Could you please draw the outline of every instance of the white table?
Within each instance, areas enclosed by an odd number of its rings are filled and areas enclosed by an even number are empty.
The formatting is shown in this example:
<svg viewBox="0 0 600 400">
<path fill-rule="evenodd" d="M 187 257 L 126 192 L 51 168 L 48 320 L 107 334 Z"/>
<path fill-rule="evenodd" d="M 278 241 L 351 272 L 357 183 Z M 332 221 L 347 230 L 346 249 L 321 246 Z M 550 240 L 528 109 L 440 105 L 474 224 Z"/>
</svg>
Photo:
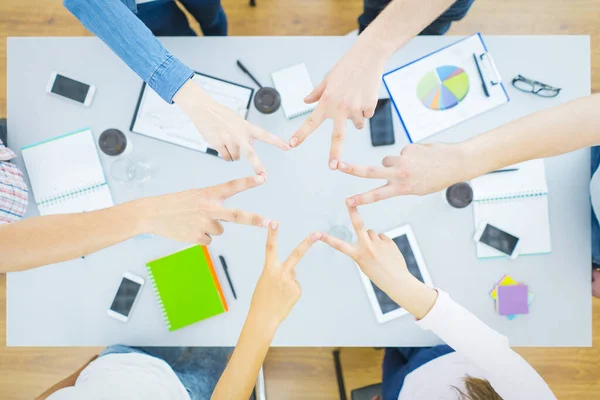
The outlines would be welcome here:
<svg viewBox="0 0 600 400">
<path fill-rule="evenodd" d="M 553 245 L 552 254 L 519 258 L 481 261 L 475 255 L 472 209 L 455 210 L 446 205 L 439 193 L 423 197 L 400 197 L 360 208 L 367 225 L 381 232 L 407 223 L 412 225 L 434 283 L 450 293 L 452 297 L 519 346 L 591 346 L 590 257 L 589 150 L 584 150 L 546 160 Z M 78 346 L 115 344 L 224 346 L 235 344 L 244 321 L 254 287 L 262 267 L 266 231 L 253 227 L 226 225 L 226 233 L 215 240 L 210 251 L 226 256 L 239 299 L 235 302 L 217 264 L 231 312 L 175 332 L 166 329 L 150 286 L 145 287 L 131 320 L 125 324 L 107 317 L 106 312 L 124 270 L 146 276 L 145 262 L 186 246 L 159 237 L 130 240 L 84 258 L 7 276 L 7 344 L 11 346 Z M 8 38 L 8 126 L 11 146 L 18 152 L 22 146 L 84 127 L 90 127 L 97 137 L 105 128 L 119 128 L 127 133 L 142 81 L 96 38 Z M 273 340 L 275 346 L 387 346 L 430 345 L 440 342 L 435 336 L 420 329 L 407 316 L 381 325 L 376 322 L 353 262 L 320 243 L 298 265 L 298 279 L 303 289 L 302 297 Z M 343 198 L 381 184 L 328 171 L 327 163 L 332 125 L 329 120 L 300 148 L 287 153 L 259 144 L 258 151 L 269 172 L 269 184 L 237 197 L 229 203 L 281 221 L 280 252 L 283 257 L 310 231 L 329 228 L 334 223 L 347 220 Z M 510 103 L 435 136 L 431 140 L 453 142 L 468 138 L 519 117 L 590 93 L 590 42 L 587 36 L 528 37 L 485 37 L 508 89 Z M 229 38 L 173 38 L 163 40 L 170 51 L 198 71 L 249 85 L 253 83 L 235 66 L 235 59 L 241 59 L 265 85 L 271 71 L 304 61 L 316 85 L 355 40 L 347 37 Z M 151 161 L 156 174 L 142 189 L 109 182 L 117 204 L 144 195 L 153 195 L 215 184 L 253 173 L 247 162 L 227 163 L 213 157 L 130 133 L 136 153 Z M 496 314 L 488 292 L 506 272 L 529 285 L 536 296 L 530 314 L 511 321 Z M 44 94 L 46 82 L 53 69 L 97 85 L 97 95 L 91 108 L 87 109 Z M 408 140 L 398 133 L 395 146 L 372 148 L 367 128 L 359 133 L 349 124 L 343 157 L 349 162 L 377 165 L 385 155 L 398 153 Z M 390 59 L 387 71 L 458 39 L 454 37 L 416 38 Z M 556 99 L 544 99 L 512 89 L 510 81 L 517 73 L 564 88 Z M 286 120 L 281 111 L 265 116 L 252 109 L 248 120 L 287 139 L 303 119 Z M 103 167 L 108 171 L 113 159 L 102 154 Z M 29 217 L 38 214 L 34 203 L 30 203 Z M 395 115 L 396 133 L 401 131 Z"/>
</svg>

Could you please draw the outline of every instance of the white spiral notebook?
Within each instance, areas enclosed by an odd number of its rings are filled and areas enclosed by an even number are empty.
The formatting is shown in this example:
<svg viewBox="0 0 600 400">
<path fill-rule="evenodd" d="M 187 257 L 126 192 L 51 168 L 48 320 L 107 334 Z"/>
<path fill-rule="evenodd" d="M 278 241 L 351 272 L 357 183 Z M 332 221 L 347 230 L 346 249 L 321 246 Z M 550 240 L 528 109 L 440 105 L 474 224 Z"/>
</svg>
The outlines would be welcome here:
<svg viewBox="0 0 600 400">
<path fill-rule="evenodd" d="M 304 103 L 304 98 L 313 91 L 313 86 L 305 64 L 302 63 L 274 72 L 270 75 L 276 90 L 280 93 L 282 108 L 287 119 L 289 119 L 308 113 L 315 109 L 318 103 L 308 104 Z"/>
<path fill-rule="evenodd" d="M 22 154 L 40 215 L 49 215 L 93 211 L 114 205 L 99 157 L 92 132 L 88 129 L 84 129 L 22 148 Z"/>
<path fill-rule="evenodd" d="M 485 221 L 520 238 L 519 255 L 551 253 L 551 240 L 548 201 L 548 191 L 545 174 L 544 159 L 538 159 L 510 166 L 504 169 L 519 169 L 515 171 L 486 174 L 471 181 L 474 194 L 474 220 L 476 229 Z M 503 253 L 477 242 L 477 254 L 479 258 L 502 257 Z"/>
</svg>

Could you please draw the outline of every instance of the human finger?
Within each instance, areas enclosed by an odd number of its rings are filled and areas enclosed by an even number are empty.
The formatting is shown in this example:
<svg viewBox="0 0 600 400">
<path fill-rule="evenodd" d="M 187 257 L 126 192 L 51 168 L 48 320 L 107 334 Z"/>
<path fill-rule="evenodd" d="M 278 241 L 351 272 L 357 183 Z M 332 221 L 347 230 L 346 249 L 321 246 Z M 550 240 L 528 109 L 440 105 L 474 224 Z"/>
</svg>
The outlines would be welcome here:
<svg viewBox="0 0 600 400">
<path fill-rule="evenodd" d="M 272 261 L 277 259 L 278 255 L 277 248 L 278 250 L 278 221 L 272 221 L 268 228 L 268 232 L 266 246 L 266 261 Z"/>
<path fill-rule="evenodd" d="M 356 195 L 351 197 L 346 200 L 346 204 L 351 207 L 356 207 L 362 205 L 373 203 L 396 196 L 398 193 L 394 187 L 389 184 L 380 187 L 364 193 Z"/>
<path fill-rule="evenodd" d="M 248 225 L 262 227 L 268 227 L 271 222 L 271 220 L 261 217 L 260 215 L 237 209 L 228 209 L 223 207 L 219 207 L 211 212 L 211 217 L 219 220 L 236 223 L 237 224 Z"/>
<path fill-rule="evenodd" d="M 370 229 L 367 232 L 369 237 L 372 241 L 379 240 L 379 238 L 377 234 L 374 230 Z"/>
<path fill-rule="evenodd" d="M 310 248 L 315 242 L 321 239 L 322 235 L 319 231 L 306 237 L 292 252 L 288 258 L 283 264 L 285 269 L 293 269 L 298 263 Z"/>
<path fill-rule="evenodd" d="M 333 248 L 347 255 L 352 258 L 355 258 L 357 252 L 356 247 L 340 239 L 330 235 L 323 233 L 320 240 L 327 244 Z"/>
<path fill-rule="evenodd" d="M 251 165 L 256 174 L 264 176 L 266 179 L 266 170 L 259 158 L 255 150 L 249 142 L 243 146 L 242 152 L 243 151 L 245 157 Z"/>
<path fill-rule="evenodd" d="M 337 169 L 339 161 L 341 157 L 345 135 L 346 119 L 346 115 L 338 115 L 334 121 L 334 125 L 331 142 L 331 146 L 329 160 L 329 167 L 333 170 Z"/>
<path fill-rule="evenodd" d="M 348 207 L 349 214 L 350 216 L 351 222 L 359 240 L 360 241 L 365 241 L 369 238 L 363 221 L 356 207 Z"/>
<path fill-rule="evenodd" d="M 338 169 L 342 172 L 351 175 L 363 178 L 374 179 L 389 179 L 393 177 L 394 171 L 389 168 L 384 167 L 370 166 L 366 166 L 354 165 L 341 162 L 338 165 Z"/>
<path fill-rule="evenodd" d="M 259 175 L 255 175 L 257 176 L 252 176 L 238 179 L 214 186 L 212 189 L 216 191 L 220 199 L 223 200 L 231 197 L 239 193 L 258 186 L 262 185 L 266 180 L 265 176 Z"/>
<path fill-rule="evenodd" d="M 295 147 L 299 145 L 311 134 L 318 128 L 325 119 L 325 113 L 323 110 L 322 106 L 319 105 L 305 120 L 298 130 L 293 135 L 290 140 L 290 146 Z"/>
<path fill-rule="evenodd" d="M 326 87 L 326 81 L 325 79 L 311 91 L 311 93 L 304 98 L 304 102 L 308 104 L 312 104 L 320 99 Z"/>
<path fill-rule="evenodd" d="M 291 147 L 286 141 L 281 138 L 270 132 L 260 128 L 254 127 L 252 135 L 256 139 L 272 145 L 281 149 L 285 151 L 289 150 Z"/>
</svg>

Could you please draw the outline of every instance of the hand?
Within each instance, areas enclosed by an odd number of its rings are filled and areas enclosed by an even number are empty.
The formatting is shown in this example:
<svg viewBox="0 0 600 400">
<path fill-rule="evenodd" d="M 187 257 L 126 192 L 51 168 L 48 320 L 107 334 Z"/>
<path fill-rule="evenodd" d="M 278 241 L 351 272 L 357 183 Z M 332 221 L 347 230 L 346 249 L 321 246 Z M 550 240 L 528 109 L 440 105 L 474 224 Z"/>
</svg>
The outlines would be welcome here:
<svg viewBox="0 0 600 400">
<path fill-rule="evenodd" d="M 301 289 L 296 279 L 295 267 L 313 244 L 321 238 L 321 233 L 314 233 L 305 238 L 292 252 L 288 259 L 282 263 L 278 257 L 277 249 L 278 223 L 274 221 L 269 225 L 266 249 L 266 255 L 264 268 L 256 286 L 252 299 L 249 314 L 261 322 L 257 324 L 274 333 L 277 328 L 287 317 L 301 295 Z"/>
<path fill-rule="evenodd" d="M 319 101 L 318 105 L 291 139 L 290 144 L 293 148 L 299 145 L 318 128 L 325 119 L 331 118 L 334 124 L 329 161 L 329 165 L 332 170 L 336 170 L 341 156 L 345 134 L 346 119 L 351 119 L 357 129 L 362 129 L 364 125 L 364 118 L 372 118 L 378 99 L 378 93 L 385 62 L 390 55 L 371 43 L 363 42 L 359 40 L 340 60 L 329 73 L 325 79 L 305 98 L 305 102 L 310 104 Z"/>
<path fill-rule="evenodd" d="M 224 208 L 223 202 L 234 195 L 263 184 L 266 179 L 262 176 L 253 176 L 235 180 L 215 186 L 201 189 L 194 189 L 181 192 L 138 200 L 140 206 L 133 208 L 141 213 L 142 229 L 143 233 L 152 233 L 175 240 L 189 243 L 210 244 L 212 240 L 211 236 L 217 236 L 222 234 L 224 229 L 219 220 L 241 224 L 267 227 L 271 221 L 256 214 L 240 210 Z"/>
<path fill-rule="evenodd" d="M 477 162 L 466 155 L 459 144 L 428 143 L 427 144 L 410 144 L 404 148 L 399 156 L 387 156 L 382 161 L 383 167 L 366 167 L 340 163 L 338 169 L 347 174 L 370 179 L 387 179 L 386 184 L 371 191 L 353 196 L 347 199 L 346 204 L 352 207 L 371 203 L 401 195 L 424 195 L 444 189 L 457 182 L 472 178 L 470 168 Z"/>
<path fill-rule="evenodd" d="M 266 171 L 254 149 L 253 144 L 255 140 L 263 141 L 286 151 L 291 148 L 284 140 L 265 130 L 254 126 L 240 117 L 236 113 L 214 101 L 192 80 L 188 80 L 175 96 L 174 100 L 185 112 L 208 143 L 218 151 L 220 157 L 228 161 L 239 160 L 241 152 L 250 163 L 257 174 L 267 176 Z"/>
<path fill-rule="evenodd" d="M 398 304 L 418 319 L 422 318 L 431 310 L 437 298 L 437 291 L 429 287 L 417 279 L 409 272 L 404 258 L 394 241 L 384 234 L 378 234 L 371 229 L 367 231 L 356 207 L 350 207 L 349 212 L 352 223 L 358 238 L 357 243 L 351 244 L 321 232 L 321 240 L 350 257 L 357 263 L 364 274 L 379 288 Z"/>
<path fill-rule="evenodd" d="M 352 207 L 348 209 L 350 217 L 358 239 L 356 243 L 350 244 L 342 240 L 327 234 L 321 232 L 321 240 L 336 249 L 352 258 L 359 266 L 364 273 L 381 289 L 386 293 L 390 293 L 399 287 L 401 281 L 412 277 L 408 270 L 403 256 L 394 242 L 384 234 L 378 234 L 371 229 L 366 230 L 357 208 Z"/>
</svg>

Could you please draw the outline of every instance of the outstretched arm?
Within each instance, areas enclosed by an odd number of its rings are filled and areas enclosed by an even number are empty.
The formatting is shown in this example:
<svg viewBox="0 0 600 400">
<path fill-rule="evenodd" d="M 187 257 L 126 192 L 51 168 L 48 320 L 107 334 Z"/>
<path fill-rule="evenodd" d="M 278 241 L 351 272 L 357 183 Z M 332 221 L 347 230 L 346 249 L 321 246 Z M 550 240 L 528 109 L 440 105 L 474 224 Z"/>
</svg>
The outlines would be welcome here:
<svg viewBox="0 0 600 400">
<path fill-rule="evenodd" d="M 249 225 L 267 227 L 270 221 L 258 215 L 244 211 L 224 208 L 223 202 L 231 196 L 262 184 L 265 180 L 261 175 L 236 180 L 209 188 L 195 189 L 167 195 L 145 198 L 94 212 L 45 216 L 25 219 L 14 223 L 0 225 L 0 272 L 8 272 L 19 271 L 72 259 L 86 255 L 143 233 L 157 234 L 175 240 L 191 243 L 210 244 L 211 236 L 223 234 L 223 227 L 219 221 L 229 221 Z"/>
<path fill-rule="evenodd" d="M 227 161 L 239 160 L 242 155 L 248 160 L 257 174 L 263 174 L 266 178 L 266 171 L 252 145 L 255 140 L 263 141 L 284 150 L 288 150 L 289 146 L 284 140 L 262 129 L 252 125 L 227 108 L 216 102 L 198 85 L 192 79 L 194 72 L 169 52 L 137 16 L 120 0 L 64 0 L 65 7 L 79 19 L 85 27 L 98 37 L 154 90 L 168 103 L 176 103 L 187 115 L 207 142 L 218 151 L 220 156 Z"/>
<path fill-rule="evenodd" d="M 321 238 L 320 234 L 312 234 L 304 239 L 284 262 L 279 261 L 277 253 L 277 245 L 278 227 L 277 222 L 272 222 L 269 228 L 264 269 L 255 289 L 247 319 L 242 330 L 239 340 L 230 360 L 213 393 L 211 400 L 247 400 L 250 396 L 257 379 L 259 372 L 278 327 L 285 319 L 299 298 L 302 290 L 295 278 L 295 267 L 312 245 Z"/>
<path fill-rule="evenodd" d="M 416 317 L 418 323 L 421 327 L 432 331 L 457 352 L 461 354 L 486 372 L 486 377 L 497 393 L 504 399 L 555 399 L 553 393 L 538 373 L 521 357 L 510 348 L 507 338 L 492 329 L 463 307 L 451 300 L 445 292 L 427 286 L 412 275 L 408 270 L 404 259 L 395 242 L 384 234 L 378 234 L 372 230 L 367 230 L 356 208 L 349 208 L 350 216 L 359 241 L 353 245 L 336 238 L 322 233 L 323 241 L 354 259 L 364 273 L 395 302 Z"/>
<path fill-rule="evenodd" d="M 334 124 L 329 161 L 330 169 L 337 169 L 341 156 L 345 134 L 346 120 L 351 119 L 357 129 L 363 129 L 364 119 L 372 117 L 376 106 L 381 79 L 385 65 L 390 56 L 426 27 L 437 17 L 453 4 L 454 0 L 393 0 L 376 19 L 358 38 L 353 46 L 337 63 L 322 82 L 306 97 L 305 102 L 312 103 L 319 101 L 318 105 L 290 140 L 290 145 L 294 147 L 299 145 L 320 126 L 325 119 L 331 118 Z"/>
<path fill-rule="evenodd" d="M 600 94 L 594 94 L 526 116 L 457 144 L 432 143 L 407 145 L 398 156 L 388 156 L 383 159 L 382 167 L 374 166 L 370 167 L 353 165 L 342 163 L 339 169 L 343 172 L 360 177 L 374 179 L 387 180 L 386 184 L 369 192 L 350 197 L 347 201 L 348 206 L 354 206 L 376 202 L 388 198 L 403 195 L 424 195 L 444 189 L 457 182 L 469 180 L 493 170 L 528 160 L 555 156 L 590 146 L 600 145 Z"/>
</svg>

